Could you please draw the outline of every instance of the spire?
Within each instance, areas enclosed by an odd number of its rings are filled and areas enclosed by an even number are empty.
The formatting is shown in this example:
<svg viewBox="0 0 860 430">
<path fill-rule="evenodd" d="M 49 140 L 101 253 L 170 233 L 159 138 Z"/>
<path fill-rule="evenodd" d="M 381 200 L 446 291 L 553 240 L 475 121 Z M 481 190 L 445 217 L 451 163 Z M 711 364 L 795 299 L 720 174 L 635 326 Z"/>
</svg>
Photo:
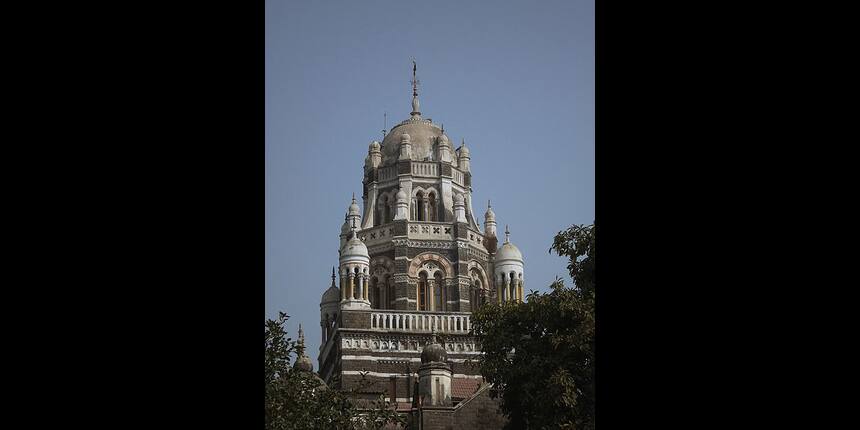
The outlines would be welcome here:
<svg viewBox="0 0 860 430">
<path fill-rule="evenodd" d="M 434 344 L 438 344 L 437 330 L 434 326 L 432 329 L 432 343 Z"/>
<path fill-rule="evenodd" d="M 331 274 L 332 282 L 332 287 L 336 287 L 336 279 L 335 270 L 335 266 L 332 266 L 332 276 Z"/>
<path fill-rule="evenodd" d="M 411 81 L 413 89 L 412 108 L 412 113 L 411 111 L 412 118 L 420 119 L 421 112 L 419 110 L 419 104 L 417 87 L 419 83 L 417 79 L 417 66 L 415 60 L 412 60 L 413 66 L 413 77 Z"/>
<path fill-rule="evenodd" d="M 305 346 L 304 343 L 304 334 L 301 323 L 300 322 L 298 332 L 298 337 L 297 349 L 300 357 L 304 355 Z"/>
<path fill-rule="evenodd" d="M 489 199 L 488 200 L 488 210 L 491 209 L 491 203 Z"/>
<path fill-rule="evenodd" d="M 510 242 L 509 239 L 510 232 L 509 231 L 508 225 L 506 223 L 505 238 L 505 242 L 503 243 L 508 243 Z"/>
</svg>

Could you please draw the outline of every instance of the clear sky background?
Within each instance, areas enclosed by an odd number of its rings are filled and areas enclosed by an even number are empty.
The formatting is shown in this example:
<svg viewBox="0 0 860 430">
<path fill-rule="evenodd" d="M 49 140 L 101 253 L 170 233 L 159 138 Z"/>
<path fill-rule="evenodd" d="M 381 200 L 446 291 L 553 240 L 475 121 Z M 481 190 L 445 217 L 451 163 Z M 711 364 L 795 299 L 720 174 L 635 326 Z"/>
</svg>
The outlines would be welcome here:
<svg viewBox="0 0 860 430">
<path fill-rule="evenodd" d="M 266 0 L 266 150 L 266 256 L 265 317 L 274 318 L 280 310 L 289 314 L 288 330 L 294 339 L 299 322 L 305 327 L 309 356 L 316 361 L 320 344 L 319 300 L 329 286 L 332 265 L 337 265 L 340 228 L 353 192 L 361 205 L 363 163 L 371 140 L 382 140 L 383 113 L 388 112 L 388 128 L 410 117 L 412 58 L 417 61 L 422 116 L 443 125 L 456 148 L 464 137 L 471 152 L 473 207 L 482 228 L 487 199 L 492 200 L 501 243 L 505 224 L 510 225 L 511 240 L 524 253 L 526 290 L 546 291 L 557 275 L 569 281 L 564 258 L 547 253 L 555 234 L 569 225 L 594 222 L 594 0 L 534 1 L 304 1 Z"/>
</svg>

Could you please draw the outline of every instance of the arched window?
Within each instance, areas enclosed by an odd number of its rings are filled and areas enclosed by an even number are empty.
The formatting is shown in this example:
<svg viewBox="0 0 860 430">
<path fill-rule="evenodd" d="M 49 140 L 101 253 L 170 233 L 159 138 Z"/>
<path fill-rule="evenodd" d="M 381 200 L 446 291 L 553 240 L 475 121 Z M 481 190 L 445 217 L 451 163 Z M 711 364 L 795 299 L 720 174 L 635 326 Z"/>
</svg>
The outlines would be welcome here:
<svg viewBox="0 0 860 430">
<path fill-rule="evenodd" d="M 422 191 L 418 191 L 417 196 L 416 194 L 417 200 L 417 221 L 425 221 L 425 200 L 424 195 Z"/>
<path fill-rule="evenodd" d="M 374 226 L 378 226 L 382 224 L 380 207 L 378 204 L 374 211 Z"/>
<path fill-rule="evenodd" d="M 427 273 L 422 271 L 419 275 L 418 289 L 417 294 L 417 306 L 418 310 L 423 311 L 427 311 Z"/>
<path fill-rule="evenodd" d="M 384 196 L 382 202 L 382 223 L 387 223 L 391 222 L 390 211 L 390 206 L 388 200 L 388 196 Z"/>
<path fill-rule="evenodd" d="M 482 296 L 482 285 L 480 279 L 475 279 L 472 286 L 471 290 L 470 299 L 471 305 L 473 310 L 479 309 L 483 305 Z"/>
<path fill-rule="evenodd" d="M 396 298 L 395 293 L 395 287 L 393 279 L 390 275 L 386 279 L 388 290 L 387 299 L 386 297 L 387 303 L 387 309 L 395 309 L 395 302 Z"/>
<path fill-rule="evenodd" d="M 434 192 L 430 192 L 428 199 L 428 208 L 429 214 L 428 221 L 438 221 L 437 216 L 437 208 L 436 197 Z"/>
<path fill-rule="evenodd" d="M 442 274 L 440 272 L 436 272 L 434 276 L 434 310 L 439 311 L 446 311 L 446 304 L 447 296 L 443 282 Z"/>
<path fill-rule="evenodd" d="M 378 280 L 376 276 L 373 276 L 370 280 L 370 294 L 371 308 L 375 309 L 379 309 L 381 301 L 380 301 L 378 284 Z"/>
</svg>

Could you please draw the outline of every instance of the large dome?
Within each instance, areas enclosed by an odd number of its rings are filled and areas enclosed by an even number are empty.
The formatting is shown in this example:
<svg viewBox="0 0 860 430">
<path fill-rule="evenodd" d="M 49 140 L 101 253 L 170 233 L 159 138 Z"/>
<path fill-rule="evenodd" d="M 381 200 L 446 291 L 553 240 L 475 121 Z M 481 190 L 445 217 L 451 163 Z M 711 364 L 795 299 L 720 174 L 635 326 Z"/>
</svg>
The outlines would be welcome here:
<svg viewBox="0 0 860 430">
<path fill-rule="evenodd" d="M 434 160 L 436 157 L 434 153 L 434 147 L 436 142 L 436 138 L 443 134 L 442 129 L 428 119 L 409 119 L 396 126 L 387 134 L 383 140 L 382 145 L 383 165 L 389 165 L 395 163 L 399 157 L 401 137 L 404 133 L 410 135 L 411 151 L 411 159 L 417 161 L 423 161 L 426 159 Z"/>
</svg>

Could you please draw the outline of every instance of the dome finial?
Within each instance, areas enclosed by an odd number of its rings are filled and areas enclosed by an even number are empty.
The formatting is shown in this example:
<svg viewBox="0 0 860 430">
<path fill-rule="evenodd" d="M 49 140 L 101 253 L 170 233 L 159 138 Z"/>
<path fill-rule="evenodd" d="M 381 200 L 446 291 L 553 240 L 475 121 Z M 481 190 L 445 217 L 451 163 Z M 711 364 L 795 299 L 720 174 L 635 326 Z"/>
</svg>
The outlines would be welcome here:
<svg viewBox="0 0 860 430">
<path fill-rule="evenodd" d="M 491 207 L 491 202 L 489 198 L 488 200 L 488 209 L 492 208 Z"/>
<path fill-rule="evenodd" d="M 332 282 L 332 287 L 335 287 L 336 285 L 336 279 L 335 270 L 335 266 L 332 266 L 332 276 L 331 274 Z"/>
<path fill-rule="evenodd" d="M 417 79 L 417 65 L 413 57 L 412 61 L 413 65 L 413 77 L 411 81 L 413 89 L 412 108 L 411 114 L 413 118 L 420 118 L 419 104 L 417 87 L 419 83 Z"/>
<path fill-rule="evenodd" d="M 509 239 L 510 234 L 509 229 L 507 224 L 506 223 L 505 238 L 505 242 L 503 243 L 508 243 L 510 242 Z"/>
<path fill-rule="evenodd" d="M 297 350 L 299 350 L 299 355 L 303 355 L 304 349 L 304 334 L 301 322 L 299 325 L 298 332 L 298 339 Z"/>
<path fill-rule="evenodd" d="M 433 327 L 432 330 L 432 343 L 434 344 L 438 344 L 438 340 L 437 331 L 435 327 Z"/>
</svg>

